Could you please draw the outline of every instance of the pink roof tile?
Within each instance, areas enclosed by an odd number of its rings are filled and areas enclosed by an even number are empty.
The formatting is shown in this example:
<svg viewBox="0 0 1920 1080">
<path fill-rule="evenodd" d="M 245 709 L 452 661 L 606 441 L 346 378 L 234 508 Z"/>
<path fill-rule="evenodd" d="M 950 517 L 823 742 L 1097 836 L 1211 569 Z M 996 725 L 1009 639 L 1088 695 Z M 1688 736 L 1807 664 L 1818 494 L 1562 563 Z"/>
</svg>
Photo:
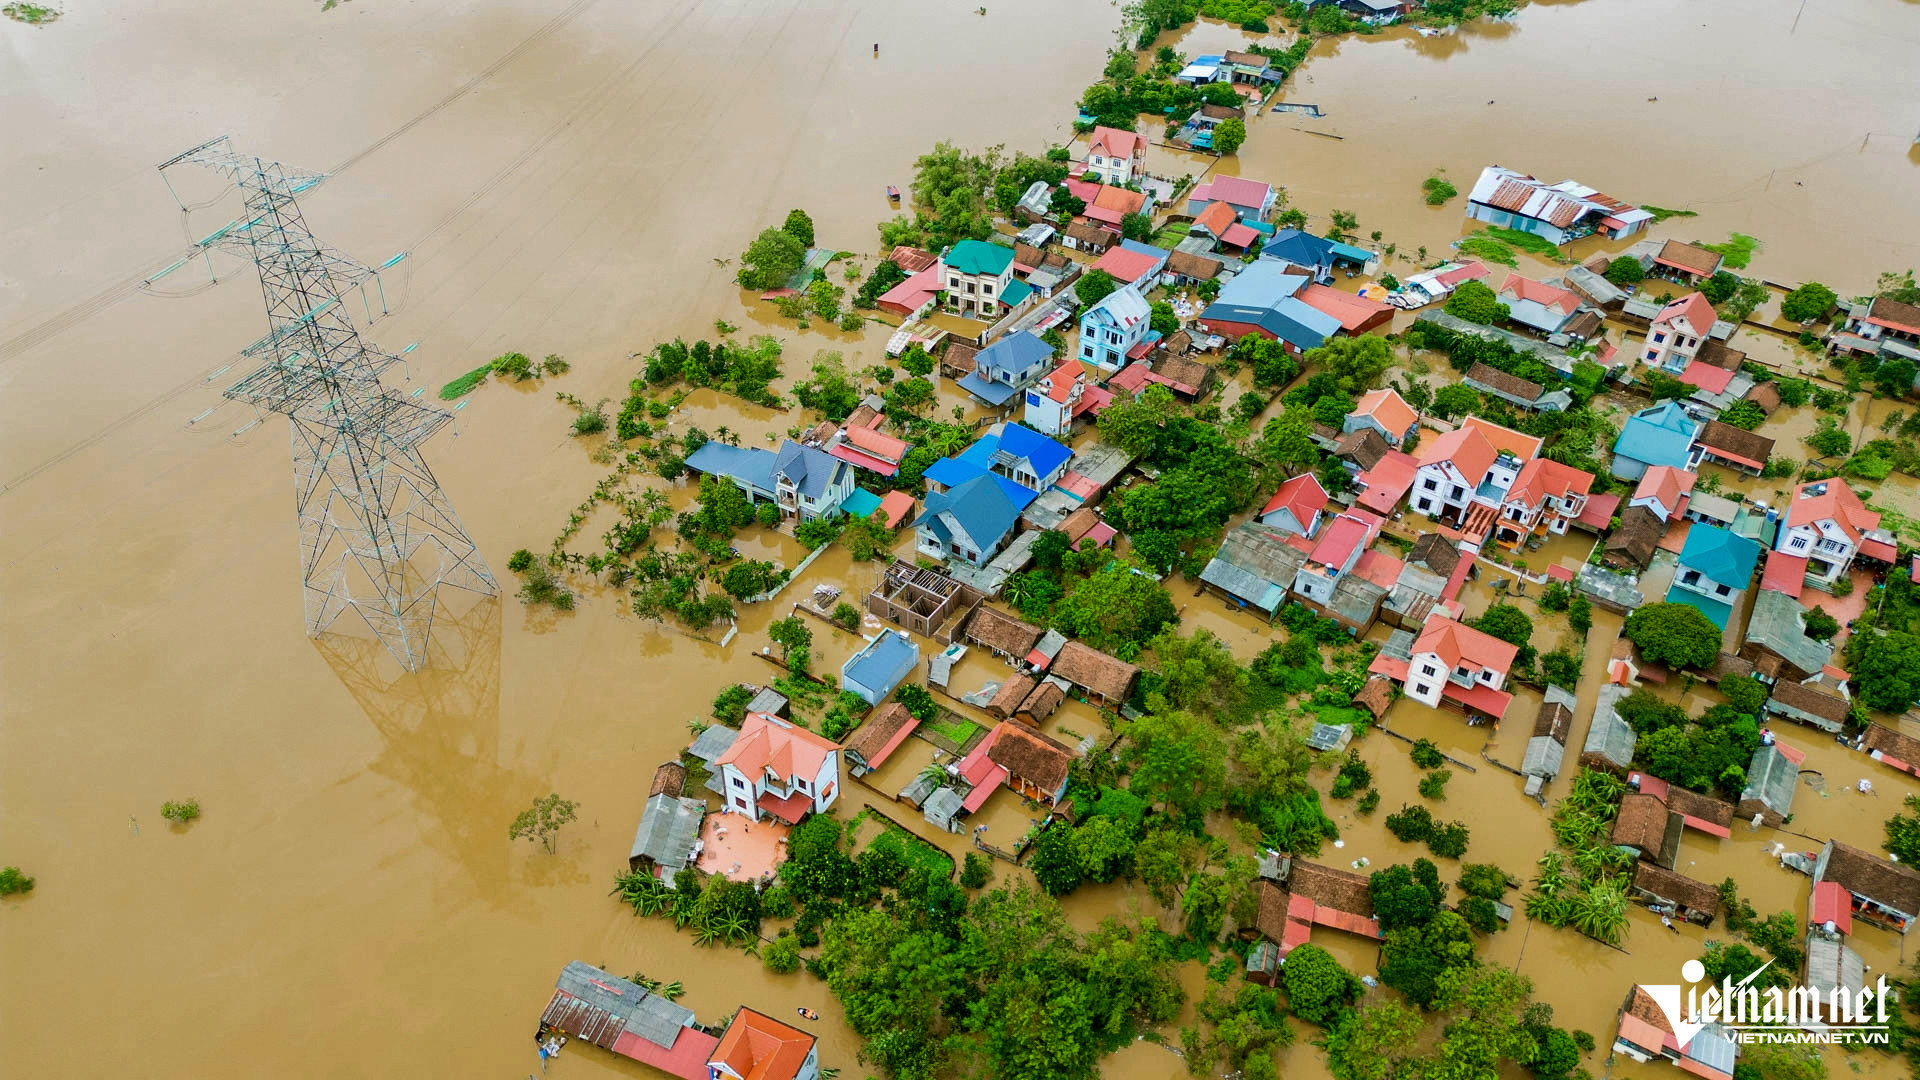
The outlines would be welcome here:
<svg viewBox="0 0 1920 1080">
<path fill-rule="evenodd" d="M 1675 377 L 1681 382 L 1715 394 L 1724 392 L 1734 377 L 1735 372 L 1703 363 L 1696 362 L 1690 364 Z M 1764 462 L 1758 464 L 1764 466 Z"/>
<path fill-rule="evenodd" d="M 893 491 L 882 497 L 881 508 L 886 525 L 890 528 L 897 528 L 913 513 L 915 502 L 912 496 L 902 491 Z"/>
<path fill-rule="evenodd" d="M 1487 266 L 1477 261 L 1470 261 L 1452 269 L 1443 272 L 1434 279 L 1437 285 L 1450 289 L 1465 281 L 1483 279 L 1489 276 L 1490 272 Z"/>
<path fill-rule="evenodd" d="M 1089 153 L 1100 153 L 1111 157 L 1130 158 L 1144 149 L 1144 139 L 1136 133 L 1103 126 L 1096 126 L 1091 134 L 1089 141 Z"/>
<path fill-rule="evenodd" d="M 1200 200 L 1217 200 L 1230 202 L 1240 206 L 1261 207 L 1271 190 L 1269 184 L 1234 176 L 1217 176 L 1209 183 L 1197 186 L 1190 197 Z"/>
<path fill-rule="evenodd" d="M 899 461 L 891 461 L 864 452 L 846 443 L 835 443 L 826 450 L 831 456 L 883 476 L 893 476 L 899 471 Z"/>
<path fill-rule="evenodd" d="M 1353 572 L 1359 576 L 1384 588 L 1391 589 L 1396 583 L 1405 565 L 1404 561 L 1377 549 L 1370 548 L 1362 553 L 1354 568 Z"/>
<path fill-rule="evenodd" d="M 1107 250 L 1094 265 L 1096 269 L 1105 270 L 1118 280 L 1129 284 L 1137 281 L 1150 272 L 1157 261 L 1155 256 L 1117 246 Z"/>
<path fill-rule="evenodd" d="M 1651 497 L 1657 499 L 1670 515 L 1678 512 L 1684 497 L 1689 495 L 1697 480 L 1697 474 L 1670 466 L 1659 465 L 1648 468 L 1632 496 L 1635 500 Z"/>
<path fill-rule="evenodd" d="M 1667 326 L 1684 317 L 1694 335 L 1704 335 L 1710 330 L 1717 318 L 1714 308 L 1703 293 L 1696 291 L 1669 302 L 1651 319 L 1654 326 Z"/>
<path fill-rule="evenodd" d="M 1814 886 L 1811 899 L 1809 923 L 1813 926 L 1820 926 L 1829 921 L 1835 922 L 1837 931 L 1843 934 L 1851 934 L 1851 895 L 1843 885 L 1834 881 L 1822 881 Z"/>
<path fill-rule="evenodd" d="M 1410 429 L 1416 421 L 1416 413 L 1395 390 L 1388 387 L 1367 392 L 1356 404 L 1352 416 L 1370 416 L 1386 430 L 1398 436 Z"/>
<path fill-rule="evenodd" d="M 1318 540 L 1309 556 L 1309 561 L 1332 567 L 1344 566 L 1347 560 L 1366 540 L 1369 531 L 1365 523 L 1344 515 L 1335 518 L 1322 529 Z"/>
<path fill-rule="evenodd" d="M 1249 248 L 1260 235 L 1257 231 L 1243 224 L 1235 224 L 1226 229 L 1221 238 L 1222 242 L 1233 247 L 1242 248 Z"/>
<path fill-rule="evenodd" d="M 1327 504 L 1329 497 L 1317 477 L 1309 472 L 1286 480 L 1260 512 L 1262 517 L 1284 507 L 1291 511 L 1295 519 L 1303 525 L 1310 524 L 1312 515 L 1322 510 Z"/>
<path fill-rule="evenodd" d="M 1542 444 L 1542 439 L 1494 423 L 1476 416 L 1469 416 L 1463 421 L 1462 426 L 1476 430 L 1498 451 L 1505 451 L 1523 462 L 1536 457 Z"/>
<path fill-rule="evenodd" d="M 1617 494 L 1590 495 L 1584 510 L 1577 519 L 1580 523 L 1596 530 L 1607 528 L 1622 498 Z"/>
<path fill-rule="evenodd" d="M 1472 670 L 1489 669 L 1504 673 L 1508 671 L 1518 652 L 1518 647 L 1484 632 L 1447 618 L 1429 618 L 1413 647 L 1413 654 L 1435 653 L 1451 668 L 1467 667 Z"/>
<path fill-rule="evenodd" d="M 1135 395 L 1148 384 L 1148 369 L 1145 363 L 1134 363 L 1128 365 L 1108 380 L 1108 389 Z"/>
<path fill-rule="evenodd" d="M 1413 485 L 1416 478 L 1418 463 L 1414 457 L 1401 451 L 1391 451 L 1371 468 L 1360 473 L 1357 478 L 1366 489 L 1356 498 L 1358 504 L 1381 514 L 1391 514 Z"/>
</svg>

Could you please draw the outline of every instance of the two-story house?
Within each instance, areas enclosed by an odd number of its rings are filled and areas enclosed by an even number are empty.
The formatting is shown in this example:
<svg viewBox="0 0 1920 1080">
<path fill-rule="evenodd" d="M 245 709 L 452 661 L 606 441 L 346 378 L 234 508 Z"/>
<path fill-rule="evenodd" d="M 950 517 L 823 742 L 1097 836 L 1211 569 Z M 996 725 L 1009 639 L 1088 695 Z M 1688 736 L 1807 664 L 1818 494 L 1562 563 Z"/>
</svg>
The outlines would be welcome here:
<svg viewBox="0 0 1920 1080">
<path fill-rule="evenodd" d="M 930 558 L 981 566 L 991 561 L 1013 535 L 1020 511 L 994 476 L 982 473 L 948 489 L 926 496 L 921 516 L 914 521 L 917 552 Z"/>
<path fill-rule="evenodd" d="M 1827 343 L 1830 350 L 1880 356 L 1884 360 L 1899 358 L 1920 363 L 1920 305 L 1910 304 L 1887 297 L 1876 297 L 1865 302 L 1842 306 L 1848 312 L 1843 327 L 1829 335 Z"/>
<path fill-rule="evenodd" d="M 1014 249 L 1003 245 L 969 239 L 955 244 L 941 257 L 945 275 L 946 307 L 952 313 L 994 320 L 1025 299 L 1031 288 L 1013 277 Z"/>
<path fill-rule="evenodd" d="M 817 1080 L 819 1073 L 816 1037 L 749 1008 L 742 1006 L 737 1011 L 707 1063 L 709 1080 Z"/>
<path fill-rule="evenodd" d="M 1283 533 L 1309 538 L 1314 537 L 1319 529 L 1329 496 L 1317 477 L 1311 473 L 1304 473 L 1286 480 L 1261 511 L 1258 518 L 1261 523 Z"/>
<path fill-rule="evenodd" d="M 841 755 L 840 746 L 812 732 L 765 713 L 748 713 L 733 744 L 712 762 L 724 793 L 724 812 L 742 814 L 757 820 L 770 816 L 793 825 L 809 814 L 828 810 L 839 794 Z"/>
<path fill-rule="evenodd" d="M 1095 418 L 1112 399 L 1109 391 L 1093 384 L 1087 377 L 1085 367 L 1077 360 L 1070 358 L 1038 382 L 1027 388 L 1023 424 L 1051 437 L 1069 434 L 1077 421 Z"/>
<path fill-rule="evenodd" d="M 1499 721 L 1513 698 L 1503 687 L 1519 647 L 1443 615 L 1435 613 L 1428 618 L 1410 647 L 1410 658 L 1402 660 L 1383 650 L 1368 669 L 1402 683 L 1407 697 L 1435 709 L 1444 704 Z"/>
<path fill-rule="evenodd" d="M 973 370 L 956 381 L 959 386 L 991 408 L 1004 406 L 1050 370 L 1054 356 L 1052 348 L 1029 330 L 1021 330 L 1006 336 L 976 353 Z"/>
<path fill-rule="evenodd" d="M 1647 366 L 1660 368 L 1674 374 L 1685 371 L 1707 339 L 1717 318 L 1714 308 L 1704 295 L 1696 291 L 1669 302 L 1652 318 L 1642 357 Z"/>
<path fill-rule="evenodd" d="M 1096 126 L 1089 136 L 1087 167 L 1083 176 L 1091 176 L 1108 185 L 1126 185 L 1139 173 L 1144 172 L 1146 140 L 1136 133 L 1103 126 Z"/>
<path fill-rule="evenodd" d="M 1644 507 L 1663 523 L 1679 520 L 1687 509 L 1697 477 L 1694 472 L 1666 465 L 1656 465 L 1647 469 L 1629 500 L 1629 507 Z"/>
<path fill-rule="evenodd" d="M 1833 583 L 1847 573 L 1856 555 L 1863 555 L 1890 563 L 1897 555 L 1892 536 L 1880 530 L 1881 513 L 1869 510 L 1843 479 L 1836 478 L 1799 484 L 1787 509 L 1785 527 L 1777 534 L 1776 551 L 1807 559 L 1807 581 L 1822 589 L 1830 589 Z"/>
<path fill-rule="evenodd" d="M 1392 387 L 1370 391 L 1360 398 L 1353 411 L 1343 421 L 1343 432 L 1352 433 L 1367 428 L 1375 429 L 1394 447 L 1400 447 L 1417 427 L 1417 415 L 1410 405 Z"/>
<path fill-rule="evenodd" d="M 1524 463 L 1504 497 L 1495 531 L 1496 543 L 1516 550 L 1532 536 L 1565 535 L 1570 524 L 1585 511 L 1594 476 L 1586 471 L 1546 458 L 1534 458 Z"/>
<path fill-rule="evenodd" d="M 1068 447 L 1022 425 L 1010 423 L 1001 427 L 998 445 L 990 460 L 989 470 L 1033 491 L 1045 491 L 1061 480 L 1065 474 L 1072 452 Z"/>
<path fill-rule="evenodd" d="M 1634 413 L 1623 425 L 1614 445 L 1613 474 L 1618 479 L 1638 481 L 1651 466 L 1664 465 L 1684 470 L 1691 466 L 1693 444 L 1703 424 L 1691 416 L 1679 402 L 1669 400 Z"/>
<path fill-rule="evenodd" d="M 1756 542 L 1718 526 L 1695 521 L 1689 528 L 1680 555 L 1675 577 L 1666 597 L 1668 603 L 1684 603 L 1699 610 L 1724 632 L 1751 581 L 1762 549 Z"/>
<path fill-rule="evenodd" d="M 1379 527 L 1379 518 L 1368 519 L 1352 514 L 1339 514 L 1328 520 L 1320 531 L 1305 561 L 1296 572 L 1293 583 L 1294 593 L 1323 607 L 1329 606 L 1341 577 L 1351 571 L 1376 535 Z"/>
<path fill-rule="evenodd" d="M 1134 286 L 1118 288 L 1082 313 L 1078 338 L 1080 360 L 1105 372 L 1116 372 L 1126 365 L 1130 354 L 1138 350 L 1144 356 L 1151 327 L 1151 306 Z"/>
<path fill-rule="evenodd" d="M 804 521 L 840 516 L 842 503 L 854 492 L 854 466 L 823 451 L 787 439 L 777 452 L 759 448 L 740 448 L 712 440 L 697 448 L 684 462 L 690 470 L 730 480 L 746 494 L 750 502 L 770 501 L 778 505 L 783 518 Z"/>
</svg>

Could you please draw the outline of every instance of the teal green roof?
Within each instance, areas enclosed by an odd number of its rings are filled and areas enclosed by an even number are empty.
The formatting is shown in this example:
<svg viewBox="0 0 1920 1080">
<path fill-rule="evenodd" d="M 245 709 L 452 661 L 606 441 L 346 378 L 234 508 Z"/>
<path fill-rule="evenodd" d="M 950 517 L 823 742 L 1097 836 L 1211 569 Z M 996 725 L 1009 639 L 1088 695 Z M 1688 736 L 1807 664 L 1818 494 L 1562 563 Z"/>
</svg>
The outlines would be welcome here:
<svg viewBox="0 0 1920 1080">
<path fill-rule="evenodd" d="M 1363 264 L 1375 258 L 1374 254 L 1364 249 L 1335 240 L 1329 239 L 1333 254 L 1340 258 Z"/>
<path fill-rule="evenodd" d="M 1015 251 L 1009 247 L 970 239 L 957 242 L 942 260 L 947 267 L 958 272 L 973 275 L 996 276 L 1004 272 L 1014 259 Z"/>
<path fill-rule="evenodd" d="M 1709 580 L 1743 590 L 1749 585 L 1760 554 L 1759 545 L 1752 540 L 1716 526 L 1695 521 L 1689 530 L 1679 557 L 1680 566 L 1698 570 Z"/>
<path fill-rule="evenodd" d="M 1701 612 L 1721 630 L 1725 630 L 1733 614 L 1732 606 L 1701 594 L 1693 590 L 1677 586 L 1671 588 L 1665 598 L 1668 603 L 1679 603 L 1693 607 Z"/>
<path fill-rule="evenodd" d="M 1009 282 L 1004 288 L 1000 299 L 1002 304 L 1007 307 L 1014 307 L 1024 301 L 1032 291 L 1031 286 L 1021 281 L 1015 280 Z"/>
<path fill-rule="evenodd" d="M 882 500 L 878 495 L 861 488 L 857 488 L 841 503 L 841 509 L 849 516 L 862 519 L 870 517 L 872 513 L 881 508 Z"/>
</svg>

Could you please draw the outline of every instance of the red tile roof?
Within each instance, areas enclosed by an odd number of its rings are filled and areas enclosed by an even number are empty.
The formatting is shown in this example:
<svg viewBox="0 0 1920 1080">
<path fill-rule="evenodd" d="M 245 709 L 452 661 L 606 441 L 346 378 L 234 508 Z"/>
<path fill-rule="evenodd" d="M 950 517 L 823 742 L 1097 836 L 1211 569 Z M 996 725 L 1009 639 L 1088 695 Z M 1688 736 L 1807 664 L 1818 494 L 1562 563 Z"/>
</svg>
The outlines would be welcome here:
<svg viewBox="0 0 1920 1080">
<path fill-rule="evenodd" d="M 1144 149 L 1144 139 L 1136 133 L 1103 126 L 1096 126 L 1089 139 L 1089 153 L 1100 153 L 1110 157 L 1130 158 Z"/>
<path fill-rule="evenodd" d="M 1286 480 L 1259 513 L 1263 517 L 1283 507 L 1291 511 L 1295 519 L 1304 527 L 1310 525 L 1313 514 L 1323 510 L 1330 498 L 1317 478 L 1309 472 Z"/>
<path fill-rule="evenodd" d="M 1356 550 L 1366 542 L 1370 530 L 1363 521 L 1341 514 L 1324 526 L 1314 547 L 1309 556 L 1310 562 L 1332 567 L 1343 567 Z"/>
<path fill-rule="evenodd" d="M 1670 239 L 1666 241 L 1654 260 L 1658 264 L 1667 266 L 1701 276 L 1710 275 L 1718 270 L 1722 262 L 1721 255 L 1698 246 Z"/>
<path fill-rule="evenodd" d="M 1576 520 L 1596 530 L 1601 530 L 1608 527 L 1615 512 L 1620 507 L 1621 497 L 1617 494 L 1591 495 L 1583 511 Z"/>
<path fill-rule="evenodd" d="M 1084 376 L 1085 370 L 1077 359 L 1069 358 L 1046 377 L 1048 398 L 1058 403 L 1065 403 L 1068 399 L 1075 383 Z"/>
<path fill-rule="evenodd" d="M 778 797 L 771 792 L 763 793 L 757 801 L 758 808 L 789 824 L 798 824 L 812 808 L 812 796 L 804 792 L 796 792 L 784 797 Z"/>
<path fill-rule="evenodd" d="M 835 443 L 826 450 L 831 456 L 883 476 L 894 476 L 899 468 L 899 463 L 866 453 L 845 443 Z"/>
<path fill-rule="evenodd" d="M 1479 261 L 1469 261 L 1459 266 L 1441 273 L 1434 280 L 1437 285 L 1450 289 L 1465 281 L 1482 279 L 1489 276 L 1491 270 Z"/>
<path fill-rule="evenodd" d="M 816 1042 L 814 1036 L 743 1006 L 738 1011 L 710 1060 L 724 1065 L 743 1080 L 794 1080 L 806 1062 Z"/>
<path fill-rule="evenodd" d="M 1866 321 L 1872 324 L 1913 334 L 1920 334 L 1920 307 L 1886 297 L 1877 297 L 1871 303 Z"/>
<path fill-rule="evenodd" d="M 1837 931 L 1842 934 L 1851 934 L 1851 909 L 1852 895 L 1838 881 L 1821 881 L 1814 886 L 1810 905 L 1809 925 L 1816 928 L 1830 921 L 1835 922 Z"/>
<path fill-rule="evenodd" d="M 683 1080 L 705 1080 L 710 1075 L 707 1064 L 720 1040 L 703 1032 L 684 1027 L 676 1034 L 672 1047 L 668 1049 L 630 1031 L 622 1030 L 615 1039 L 611 1049 L 616 1053 L 652 1066 Z"/>
<path fill-rule="evenodd" d="M 765 713 L 749 713 L 734 743 L 714 761 L 715 766 L 731 764 L 749 776 L 758 776 L 763 770 L 770 769 L 783 779 L 801 777 L 811 781 L 817 776 L 828 755 L 838 750 L 839 746 L 810 731 L 791 726 Z"/>
<path fill-rule="evenodd" d="M 1570 291 L 1538 282 L 1516 273 L 1509 275 L 1498 291 L 1499 297 L 1531 301 L 1566 315 L 1572 315 L 1580 305 L 1580 298 Z"/>
<path fill-rule="evenodd" d="M 1518 647 L 1493 636 L 1448 618 L 1430 618 L 1413 646 L 1413 654 L 1435 653 L 1452 669 L 1466 667 L 1474 671 L 1489 669 L 1505 674 L 1518 654 Z"/>
<path fill-rule="evenodd" d="M 1670 517 L 1679 513 L 1685 498 L 1689 496 L 1697 480 L 1695 473 L 1669 466 L 1659 465 L 1648 468 L 1632 496 L 1633 500 L 1651 497 L 1657 499 Z"/>
<path fill-rule="evenodd" d="M 1396 441 L 1416 423 L 1417 416 L 1415 412 L 1393 388 L 1383 388 L 1368 392 L 1356 403 L 1352 416 L 1371 416 L 1385 430 L 1394 434 Z"/>
<path fill-rule="evenodd" d="M 1690 364 L 1675 377 L 1681 382 L 1715 394 L 1724 392 L 1733 379 L 1734 372 L 1697 362 Z M 1755 467 L 1763 467 L 1765 462 L 1761 462 Z"/>
<path fill-rule="evenodd" d="M 1193 228 L 1203 228 L 1210 234 L 1217 238 L 1223 237 L 1228 228 L 1238 223 L 1237 213 L 1232 206 L 1224 202 L 1217 201 L 1210 204 L 1194 219 Z"/>
<path fill-rule="evenodd" d="M 1520 502 L 1530 507 L 1538 506 L 1545 497 L 1564 498 L 1570 495 L 1588 495 L 1595 478 L 1592 474 L 1550 459 L 1534 458 L 1523 465 L 1506 496 L 1507 502 Z"/>
<path fill-rule="evenodd" d="M 1159 260 L 1154 256 L 1116 246 L 1105 251 L 1095 265 L 1095 269 L 1105 270 L 1122 283 L 1134 283 L 1150 272 Z"/>
<path fill-rule="evenodd" d="M 1271 190 L 1268 184 L 1235 176 L 1217 176 L 1209 183 L 1198 185 L 1190 195 L 1196 199 L 1228 201 L 1240 206 L 1261 207 Z"/>
<path fill-rule="evenodd" d="M 1451 462 L 1465 476 L 1469 483 L 1477 483 L 1486 475 L 1497 455 L 1494 447 L 1482 434 L 1472 427 L 1464 426 L 1442 435 L 1422 447 L 1418 459 L 1421 466 Z"/>
<path fill-rule="evenodd" d="M 1235 224 L 1227 229 L 1221 238 L 1222 242 L 1234 247 L 1245 249 L 1250 247 L 1260 234 L 1255 230 L 1243 224 Z"/>
<path fill-rule="evenodd" d="M 1411 455 L 1395 450 L 1380 459 L 1373 467 L 1358 474 L 1357 479 L 1366 488 L 1356 499 L 1358 504 L 1381 514 L 1391 514 L 1414 484 L 1419 462 Z"/>
<path fill-rule="evenodd" d="M 1406 564 L 1401 560 L 1381 550 L 1370 548 L 1362 553 L 1354 568 L 1353 573 L 1386 589 L 1393 588 Z"/>
<path fill-rule="evenodd" d="M 1856 545 L 1863 533 L 1879 526 L 1881 515 L 1868 509 L 1843 480 L 1835 478 L 1829 480 L 1812 482 L 1797 487 L 1788 514 L 1788 527 L 1833 520 Z M 1802 494 L 1821 483 L 1825 485 L 1824 493 L 1816 495 Z"/>
<path fill-rule="evenodd" d="M 886 525 L 890 528 L 898 528 L 913 512 L 915 502 L 912 496 L 902 491 L 893 491 L 882 497 L 881 510 Z"/>
<path fill-rule="evenodd" d="M 1093 199 L 1089 201 L 1089 206 L 1117 212 L 1121 214 L 1139 213 L 1144 206 L 1146 197 L 1143 193 L 1112 185 L 1101 185 Z"/>
<path fill-rule="evenodd" d="M 1690 325 L 1692 334 L 1704 336 L 1716 322 L 1717 316 L 1712 306 L 1703 293 L 1696 291 L 1667 303 L 1653 319 L 1651 324 L 1662 327 L 1683 318 Z"/>
<path fill-rule="evenodd" d="M 1343 329 L 1349 333 L 1357 333 L 1384 314 L 1390 315 L 1394 309 L 1391 305 L 1316 283 L 1309 283 L 1296 294 L 1296 298 L 1311 307 L 1340 321 Z"/>
<path fill-rule="evenodd" d="M 887 435 L 865 426 L 852 426 L 846 430 L 845 439 L 855 447 L 871 455 L 895 462 L 899 461 L 908 450 L 908 446 L 903 440 Z"/>
<path fill-rule="evenodd" d="M 1468 416 L 1461 426 L 1476 430 L 1489 442 L 1496 451 L 1505 451 L 1523 462 L 1538 455 L 1543 439 L 1510 429 L 1475 416 Z"/>
<path fill-rule="evenodd" d="M 917 248 L 897 245 L 887 257 L 910 275 L 914 274 L 933 266 L 938 262 L 937 256 L 929 252 Z"/>
</svg>

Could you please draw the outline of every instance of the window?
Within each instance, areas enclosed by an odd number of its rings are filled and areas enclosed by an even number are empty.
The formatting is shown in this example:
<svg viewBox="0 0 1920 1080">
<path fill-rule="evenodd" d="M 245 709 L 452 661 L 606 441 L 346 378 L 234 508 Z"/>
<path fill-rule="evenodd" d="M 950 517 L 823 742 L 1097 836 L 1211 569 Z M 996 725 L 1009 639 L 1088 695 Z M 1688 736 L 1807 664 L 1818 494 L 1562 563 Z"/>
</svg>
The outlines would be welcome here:
<svg viewBox="0 0 1920 1080">
<path fill-rule="evenodd" d="M 1434 491 L 1438 489 L 1437 481 L 1433 479 L 1427 479 L 1423 484 L 1423 490 Z"/>
<path fill-rule="evenodd" d="M 1417 501 L 1417 509 L 1423 512 L 1430 512 L 1432 508 L 1432 503 L 1430 499 L 1423 498 Z"/>
<path fill-rule="evenodd" d="M 1433 676 L 1438 674 L 1438 670 L 1434 664 L 1423 664 L 1422 673 L 1428 676 Z"/>
<path fill-rule="evenodd" d="M 1649 350 L 1646 355 L 1646 359 L 1650 361 L 1658 359 L 1658 350 Z"/>
<path fill-rule="evenodd" d="M 1732 593 L 1730 587 L 1724 584 L 1717 584 L 1715 590 L 1717 595 L 1724 597 Z"/>
<path fill-rule="evenodd" d="M 1465 489 L 1457 485 L 1453 485 L 1450 490 L 1450 498 L 1458 500 L 1463 497 L 1465 493 Z"/>
<path fill-rule="evenodd" d="M 1655 333 L 1652 339 L 1654 343 L 1663 343 L 1666 339 L 1666 335 L 1663 333 Z"/>
<path fill-rule="evenodd" d="M 1498 677 L 1497 673 L 1491 669 L 1482 670 L 1481 677 L 1482 681 L 1490 685 L 1495 683 Z"/>
<path fill-rule="evenodd" d="M 983 284 L 982 289 L 983 294 L 988 295 L 992 295 L 994 290 L 994 284 Z"/>
<path fill-rule="evenodd" d="M 1796 549 L 1802 549 L 1806 547 L 1807 543 L 1807 538 L 1803 535 L 1793 537 L 1790 546 Z"/>
<path fill-rule="evenodd" d="M 1416 684 L 1412 689 L 1411 693 L 1417 697 L 1431 696 L 1434 687 L 1428 684 Z"/>
<path fill-rule="evenodd" d="M 976 284 L 970 281 L 966 283 L 966 292 L 970 294 L 976 292 Z"/>
<path fill-rule="evenodd" d="M 958 290 L 960 287 L 960 281 L 958 277 L 952 277 L 949 281 L 949 289 Z"/>
<path fill-rule="evenodd" d="M 794 780 L 794 788 L 803 793 L 808 792 L 807 780 L 797 777 Z"/>
<path fill-rule="evenodd" d="M 1109 331 L 1109 343 L 1117 345 L 1122 342 L 1122 336 L 1117 330 Z"/>
<path fill-rule="evenodd" d="M 747 786 L 744 780 L 736 776 L 736 777 L 731 778 L 731 782 L 734 787 L 743 789 L 747 787 Z"/>
<path fill-rule="evenodd" d="M 1091 358 L 1094 356 L 1094 347 L 1090 344 L 1086 344 L 1082 346 L 1082 357 Z"/>
<path fill-rule="evenodd" d="M 1700 572 L 1696 570 L 1688 570 L 1682 575 L 1681 582 L 1684 584 L 1691 585 L 1695 584 L 1700 580 L 1701 576 Z"/>
</svg>

